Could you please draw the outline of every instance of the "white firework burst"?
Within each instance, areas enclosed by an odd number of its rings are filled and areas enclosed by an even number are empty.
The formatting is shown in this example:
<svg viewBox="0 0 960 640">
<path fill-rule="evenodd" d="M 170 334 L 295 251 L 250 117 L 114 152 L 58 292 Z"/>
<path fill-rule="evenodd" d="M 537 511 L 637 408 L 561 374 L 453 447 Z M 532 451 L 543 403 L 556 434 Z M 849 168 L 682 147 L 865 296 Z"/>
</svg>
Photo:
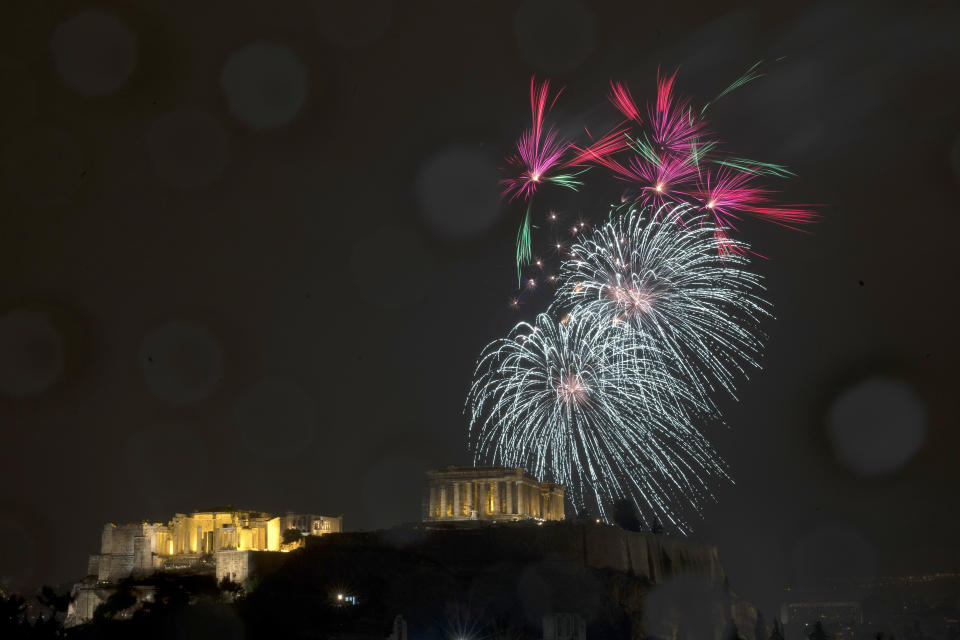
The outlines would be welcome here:
<svg viewBox="0 0 960 640">
<path fill-rule="evenodd" d="M 559 322 L 546 313 L 538 316 L 533 324 L 519 323 L 506 338 L 488 344 L 479 361 L 466 405 L 475 459 L 484 463 L 524 467 L 539 477 L 547 477 L 568 487 L 568 495 L 578 510 L 594 506 L 604 518 L 606 508 L 617 499 L 631 498 L 644 518 L 663 521 L 682 533 L 688 529 L 687 515 L 698 511 L 725 473 L 723 462 L 689 418 L 685 408 L 705 409 L 697 396 L 662 366 L 663 357 L 629 339 L 627 333 L 609 322 L 598 322 L 595 314 L 574 312 Z"/>
<path fill-rule="evenodd" d="M 711 394 L 718 386 L 735 397 L 737 379 L 758 366 L 764 337 L 758 326 L 762 317 L 770 315 L 770 304 L 759 295 L 763 290 L 760 276 L 746 270 L 748 246 L 729 237 L 721 255 L 716 238 L 724 235 L 706 216 L 690 215 L 690 206 L 662 207 L 654 216 L 648 206 L 644 215 L 632 208 L 571 247 L 572 258 L 564 262 L 560 269 L 556 299 L 551 309 L 556 313 L 566 310 L 594 317 L 597 322 L 622 327 L 645 352 L 659 358 L 682 379 L 688 382 L 703 404 L 711 405 Z"/>
</svg>

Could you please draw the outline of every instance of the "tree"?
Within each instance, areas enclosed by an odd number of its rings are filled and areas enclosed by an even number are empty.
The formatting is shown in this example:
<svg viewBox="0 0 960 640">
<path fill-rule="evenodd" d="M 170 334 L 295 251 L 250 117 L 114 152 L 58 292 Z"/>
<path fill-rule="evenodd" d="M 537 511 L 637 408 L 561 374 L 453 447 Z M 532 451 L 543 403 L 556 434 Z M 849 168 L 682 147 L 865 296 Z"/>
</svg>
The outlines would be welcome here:
<svg viewBox="0 0 960 640">
<path fill-rule="evenodd" d="M 23 598 L 15 594 L 8 596 L 0 595 L 0 631 L 4 637 L 15 637 L 18 631 L 22 631 L 26 624 L 25 616 L 27 607 L 26 602 Z"/>
<path fill-rule="evenodd" d="M 614 503 L 613 508 L 613 522 L 623 529 L 629 531 L 641 531 L 642 527 L 641 523 L 636 513 L 633 502 L 626 498 L 622 498 Z"/>
<path fill-rule="evenodd" d="M 283 544 L 289 544 L 297 542 L 302 539 L 302 534 L 298 529 L 294 528 L 289 528 L 284 531 L 283 536 Z"/>
<path fill-rule="evenodd" d="M 767 638 L 767 630 L 764 618 L 761 612 L 759 610 L 757 613 L 757 618 L 755 628 L 755 632 L 754 636 L 755 640 L 764 640 L 764 638 Z"/>
<path fill-rule="evenodd" d="M 66 613 L 73 598 L 69 592 L 63 594 L 59 594 L 50 586 L 46 585 L 41 588 L 41 592 L 37 596 L 37 600 L 44 606 L 48 607 L 54 617 L 59 613 Z"/>
<path fill-rule="evenodd" d="M 827 635 L 824 630 L 821 621 L 817 620 L 814 627 L 813 632 L 807 636 L 811 640 L 828 640 L 830 636 Z"/>
<path fill-rule="evenodd" d="M 244 595 L 244 588 L 242 584 L 232 581 L 229 577 L 225 576 L 218 584 L 218 588 L 226 601 L 231 602 L 236 600 Z"/>
<path fill-rule="evenodd" d="M 770 636 L 769 635 L 769 640 L 784 640 L 784 636 L 782 626 L 779 621 L 776 617 L 774 620 L 773 629 Z"/>
<path fill-rule="evenodd" d="M 730 620 L 722 636 L 723 640 L 743 640 L 739 633 L 738 628 L 733 620 Z"/>
<path fill-rule="evenodd" d="M 132 607 L 137 603 L 137 597 L 134 593 L 132 580 L 125 580 L 118 585 L 116 590 L 108 596 L 107 600 L 97 606 L 94 612 L 94 621 L 101 623 L 115 618 Z"/>
</svg>

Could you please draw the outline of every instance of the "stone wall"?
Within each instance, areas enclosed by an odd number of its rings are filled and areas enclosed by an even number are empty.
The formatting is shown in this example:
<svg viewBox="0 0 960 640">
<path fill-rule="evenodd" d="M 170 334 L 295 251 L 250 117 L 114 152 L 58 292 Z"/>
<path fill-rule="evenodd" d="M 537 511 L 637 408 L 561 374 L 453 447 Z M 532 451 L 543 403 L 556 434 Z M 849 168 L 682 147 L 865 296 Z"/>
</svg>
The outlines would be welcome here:
<svg viewBox="0 0 960 640">
<path fill-rule="evenodd" d="M 65 627 L 71 627 L 85 622 L 92 619 L 94 612 L 99 605 L 107 600 L 112 591 L 91 584 L 83 583 L 77 583 L 72 590 L 73 599 L 69 605 L 65 622 Z"/>
<path fill-rule="evenodd" d="M 248 551 L 220 551 L 215 554 L 216 566 L 216 578 L 218 583 L 225 578 L 234 582 L 241 583 L 249 576 L 250 556 L 252 552 Z"/>
<path fill-rule="evenodd" d="M 291 557 L 289 553 L 266 551 L 220 551 L 215 554 L 216 570 L 216 578 L 218 582 L 226 578 L 233 582 L 241 584 L 250 579 L 258 579 L 274 571 L 284 564 Z"/>
<path fill-rule="evenodd" d="M 408 526 L 378 532 L 336 534 L 306 540 L 308 549 L 331 545 L 362 546 L 392 546 L 414 550 L 448 566 L 486 564 L 493 558 L 552 558 L 573 559 L 587 567 L 598 569 L 612 569 L 657 583 L 672 575 L 689 574 L 699 576 L 714 584 L 723 584 L 724 575 L 716 547 L 701 544 L 682 538 L 643 532 L 632 532 L 604 524 L 565 521 L 536 524 L 520 522 L 492 525 L 484 523 L 459 523 L 445 528 Z"/>
</svg>

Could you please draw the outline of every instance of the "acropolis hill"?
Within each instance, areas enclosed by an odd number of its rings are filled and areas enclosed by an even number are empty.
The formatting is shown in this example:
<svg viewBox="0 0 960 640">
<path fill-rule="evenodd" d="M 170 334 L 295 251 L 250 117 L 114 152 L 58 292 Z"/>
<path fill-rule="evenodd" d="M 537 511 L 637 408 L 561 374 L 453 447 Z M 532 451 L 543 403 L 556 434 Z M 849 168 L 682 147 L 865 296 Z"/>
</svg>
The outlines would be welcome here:
<svg viewBox="0 0 960 640">
<path fill-rule="evenodd" d="M 496 565 L 509 572 L 524 571 L 523 567 L 561 564 L 578 573 L 612 572 L 630 583 L 630 608 L 638 610 L 644 587 L 677 575 L 692 576 L 715 591 L 720 589 L 725 577 L 715 548 L 667 536 L 628 531 L 589 520 L 565 519 L 563 486 L 536 480 L 522 469 L 491 467 L 449 467 L 427 473 L 423 496 L 421 521 L 380 531 L 343 533 L 341 517 L 289 513 L 282 515 L 224 507 L 177 514 L 167 523 L 105 524 L 100 552 L 89 557 L 88 578 L 76 585 L 68 623 L 78 624 L 91 619 L 97 606 L 114 593 L 120 583 L 141 580 L 136 597 L 144 602 L 152 598 L 148 577 L 154 574 L 204 575 L 241 584 L 249 591 L 265 580 L 294 582 L 311 592 L 330 581 L 330 575 L 356 574 L 357 582 L 373 580 L 389 581 L 409 579 L 408 570 L 424 572 L 424 563 L 478 579 Z"/>
</svg>

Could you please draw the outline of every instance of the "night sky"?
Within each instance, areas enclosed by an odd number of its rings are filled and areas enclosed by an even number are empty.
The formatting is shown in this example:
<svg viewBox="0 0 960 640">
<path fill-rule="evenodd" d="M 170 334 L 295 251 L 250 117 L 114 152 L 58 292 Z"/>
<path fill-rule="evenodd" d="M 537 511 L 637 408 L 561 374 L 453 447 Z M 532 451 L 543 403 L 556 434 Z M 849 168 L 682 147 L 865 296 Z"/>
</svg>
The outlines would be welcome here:
<svg viewBox="0 0 960 640">
<path fill-rule="evenodd" d="M 807 233 L 745 223 L 741 235 L 769 260 L 756 260 L 776 309 L 762 370 L 740 386 L 739 402 L 721 400 L 729 426 L 704 427 L 728 462 L 736 483 L 722 488 L 694 535 L 717 546 L 735 591 L 769 608 L 785 585 L 816 584 L 827 576 L 864 576 L 960 568 L 956 294 L 960 145 L 960 11 L 944 2 L 893 10 L 873 4 L 528 1 L 522 2 L 137 2 L 82 8 L 72 1 L 0 3 L 0 419 L 0 579 L 12 587 L 80 578 L 106 521 L 166 520 L 175 512 L 222 504 L 343 516 L 349 531 L 418 520 L 424 470 L 470 462 L 462 407 L 475 359 L 485 344 L 545 308 L 549 294 L 527 296 L 512 310 L 514 238 L 521 211 L 498 200 L 501 159 L 528 120 L 527 90 L 532 72 L 566 86 L 552 119 L 566 133 L 615 125 L 617 113 L 602 99 L 611 77 L 628 81 L 637 97 L 650 96 L 658 68 L 679 68 L 678 89 L 703 104 L 759 59 L 775 60 L 765 76 L 713 106 L 712 126 L 731 151 L 788 165 L 799 177 L 775 184 L 784 202 L 819 203 L 822 220 Z M 549 202 L 566 217 L 600 221 L 620 194 L 616 182 L 597 179 L 580 194 L 559 194 Z"/>
</svg>

